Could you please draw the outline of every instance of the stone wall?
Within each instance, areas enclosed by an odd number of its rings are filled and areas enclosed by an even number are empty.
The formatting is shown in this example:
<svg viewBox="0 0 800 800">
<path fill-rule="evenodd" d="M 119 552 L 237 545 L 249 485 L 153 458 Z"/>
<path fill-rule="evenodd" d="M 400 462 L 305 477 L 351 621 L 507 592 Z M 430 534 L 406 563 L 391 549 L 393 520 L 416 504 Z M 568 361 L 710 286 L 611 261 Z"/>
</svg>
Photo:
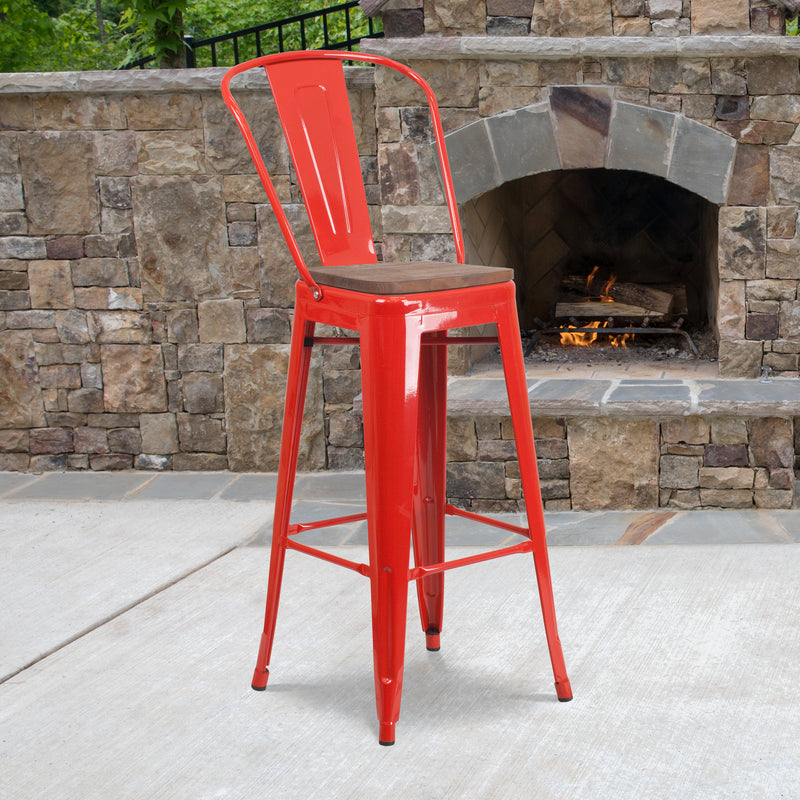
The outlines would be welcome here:
<svg viewBox="0 0 800 800">
<path fill-rule="evenodd" d="M 0 469 L 276 469 L 295 272 L 238 132 L 218 93 L 223 69 L 119 74 L 16 75 L 0 87 L 0 374 Z M 730 157 L 712 178 L 720 225 L 719 316 L 723 376 L 756 376 L 762 365 L 796 376 L 800 355 L 797 163 L 800 159 L 798 42 L 787 37 L 594 37 L 566 28 L 543 37 L 436 36 L 370 43 L 369 47 L 413 64 L 434 85 L 457 161 L 456 174 L 465 218 L 481 216 L 481 227 L 468 231 L 471 250 L 487 263 L 520 262 L 520 244 L 504 221 L 520 211 L 508 200 L 498 215 L 475 198 L 508 178 L 543 155 L 542 120 L 551 126 L 551 161 L 524 174 L 561 169 L 565 153 L 596 160 L 570 167 L 604 167 L 616 141 L 639 158 L 641 142 L 661 142 L 671 155 L 659 165 L 635 167 L 655 174 L 674 167 L 686 181 L 696 177 L 685 161 L 673 161 L 679 131 L 690 131 L 689 141 L 724 141 Z M 535 423 L 544 495 L 549 508 L 746 506 L 787 507 L 794 484 L 782 445 L 796 435 L 796 412 L 682 417 L 670 414 L 586 418 L 563 407 L 539 413 Z M 348 75 L 378 253 L 391 260 L 439 258 L 453 255 L 449 227 L 417 94 L 382 73 L 353 68 Z M 314 354 L 300 461 L 302 469 L 362 467 L 364 438 L 353 400 L 361 387 L 356 347 L 324 347 Z M 456 415 L 451 424 L 449 477 L 452 500 L 476 508 L 517 509 L 520 488 L 507 419 L 496 414 Z M 243 87 L 243 105 L 255 113 L 257 136 L 306 255 L 313 249 L 285 151 L 256 82 Z M 656 4 L 613 3 L 612 22 L 651 15 Z M 467 348 L 452 348 L 451 367 L 462 374 L 470 362 Z M 768 425 L 777 431 L 780 452 L 764 455 Z M 666 120 L 661 138 L 631 133 Z M 704 5 L 696 0 L 675 18 L 677 26 Z M 423 6 L 443 24 L 444 3 Z M 552 107 L 553 86 L 566 101 Z M 413 0 L 400 10 L 423 11 Z"/>
<path fill-rule="evenodd" d="M 639 418 L 637 417 L 542 417 L 533 419 L 542 496 L 547 510 L 593 510 L 607 508 L 792 508 L 795 492 L 795 451 L 800 452 L 799 429 L 793 418 L 732 416 Z M 524 508 L 510 418 L 496 415 L 451 417 L 448 430 L 448 490 L 451 502 L 478 511 L 515 511 Z"/>
<path fill-rule="evenodd" d="M 237 128 L 222 101 L 219 86 L 224 69 L 12 76 L 0 93 L 0 469 L 201 469 L 274 470 L 277 464 L 295 272 Z M 358 355 L 338 347 L 314 356 L 300 462 L 304 469 L 343 465 L 335 447 L 359 441 L 351 405 L 359 384 Z M 281 196 L 294 217 L 301 215 L 285 149 L 257 78 L 241 92 Z M 370 70 L 349 69 L 349 82 L 371 202 L 376 202 L 377 176 L 372 78 Z M 307 250 L 311 241 L 306 225 L 300 239 Z M 324 419 L 325 406 L 336 420 Z M 326 433 L 333 443 L 328 456 Z"/>
<path fill-rule="evenodd" d="M 381 13 L 386 37 L 478 35 L 573 37 L 600 36 L 657 36 L 664 37 L 706 34 L 752 33 L 777 35 L 783 32 L 784 13 L 780 3 L 772 3 L 767 0 L 638 0 L 487 0 L 391 0 L 383 4 L 376 0 L 365 0 L 362 5 L 368 13 Z"/>
</svg>

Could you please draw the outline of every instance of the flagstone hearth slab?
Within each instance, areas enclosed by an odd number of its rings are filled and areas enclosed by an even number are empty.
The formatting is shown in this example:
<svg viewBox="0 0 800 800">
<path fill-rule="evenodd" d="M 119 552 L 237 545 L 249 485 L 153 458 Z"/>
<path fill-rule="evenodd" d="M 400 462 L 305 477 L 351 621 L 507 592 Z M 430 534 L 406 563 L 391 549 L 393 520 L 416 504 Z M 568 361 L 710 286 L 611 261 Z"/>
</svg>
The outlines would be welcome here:
<svg viewBox="0 0 800 800">
<path fill-rule="evenodd" d="M 789 416 L 800 415 L 800 379 L 781 378 L 766 382 L 755 380 L 723 380 L 711 382 L 705 381 L 699 382 L 696 413 L 701 414 L 728 413 L 741 416 Z"/>
<path fill-rule="evenodd" d="M 533 378 L 529 377 L 529 392 L 532 414 L 542 416 L 684 416 L 688 415 L 766 417 L 787 417 L 800 416 L 800 381 L 793 378 L 777 378 L 771 381 L 723 379 L 716 380 L 668 379 L 649 379 Z M 449 388 L 448 407 L 452 414 L 482 414 L 509 415 L 504 380 L 499 377 L 452 378 Z"/>
<path fill-rule="evenodd" d="M 649 413 L 656 413 L 660 415 L 670 415 L 679 416 L 691 413 L 691 387 L 682 382 L 670 381 L 645 383 L 622 382 L 611 390 L 607 397 L 606 404 L 608 408 L 613 408 L 616 413 L 639 413 L 643 406 L 648 408 Z"/>
</svg>

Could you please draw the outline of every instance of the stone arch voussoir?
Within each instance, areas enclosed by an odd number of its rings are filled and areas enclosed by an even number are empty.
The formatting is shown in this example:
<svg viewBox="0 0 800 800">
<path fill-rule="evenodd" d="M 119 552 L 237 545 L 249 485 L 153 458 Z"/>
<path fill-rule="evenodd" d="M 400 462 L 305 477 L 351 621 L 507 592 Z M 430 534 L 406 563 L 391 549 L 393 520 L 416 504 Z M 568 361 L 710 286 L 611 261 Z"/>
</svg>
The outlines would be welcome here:
<svg viewBox="0 0 800 800">
<path fill-rule="evenodd" d="M 602 168 L 639 171 L 662 177 L 718 205 L 725 204 L 731 179 L 737 142 L 730 136 L 676 113 L 617 100 L 612 89 L 604 87 L 563 86 L 553 88 L 546 101 L 479 120 L 449 133 L 446 138 L 457 198 L 463 203 L 503 184 L 530 175 L 561 169 Z"/>
</svg>

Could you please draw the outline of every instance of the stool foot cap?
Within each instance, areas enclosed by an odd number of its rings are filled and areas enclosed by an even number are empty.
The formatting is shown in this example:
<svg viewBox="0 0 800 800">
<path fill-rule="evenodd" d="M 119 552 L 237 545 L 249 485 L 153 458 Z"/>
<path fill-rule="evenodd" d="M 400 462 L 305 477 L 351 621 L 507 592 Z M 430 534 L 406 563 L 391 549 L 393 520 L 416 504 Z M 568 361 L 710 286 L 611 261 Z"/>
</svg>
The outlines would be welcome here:
<svg viewBox="0 0 800 800">
<path fill-rule="evenodd" d="M 395 723 L 380 723 L 379 728 L 379 744 L 382 746 L 392 746 L 395 742 Z"/>
<path fill-rule="evenodd" d="M 439 651 L 441 646 L 440 641 L 440 636 L 439 632 L 426 632 L 426 647 L 428 651 L 434 652 Z"/>
<path fill-rule="evenodd" d="M 267 669 L 262 670 L 257 670 L 254 675 L 251 684 L 251 689 L 258 691 L 264 691 L 266 688 L 269 676 L 269 670 Z"/>
<path fill-rule="evenodd" d="M 567 702 L 573 699 L 573 696 L 570 684 L 568 680 L 565 680 L 560 682 L 556 681 L 555 686 L 559 702 Z"/>
</svg>

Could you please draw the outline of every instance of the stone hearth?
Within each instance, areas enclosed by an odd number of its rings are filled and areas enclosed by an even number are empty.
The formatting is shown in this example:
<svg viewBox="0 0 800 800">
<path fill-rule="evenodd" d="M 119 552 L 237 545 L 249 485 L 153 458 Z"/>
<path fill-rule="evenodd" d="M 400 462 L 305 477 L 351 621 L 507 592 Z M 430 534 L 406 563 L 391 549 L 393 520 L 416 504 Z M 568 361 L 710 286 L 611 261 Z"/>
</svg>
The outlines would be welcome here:
<svg viewBox="0 0 800 800">
<path fill-rule="evenodd" d="M 760 507 L 789 508 L 796 502 L 794 472 L 794 421 L 800 414 L 800 398 L 795 381 L 784 379 L 767 382 L 692 377 L 631 377 L 619 372 L 572 369 L 565 374 L 540 370 L 529 373 L 529 388 L 543 497 L 547 509 Z M 502 378 L 490 369 L 450 381 L 449 491 L 454 501 L 479 509 L 512 510 L 517 508 L 520 489 Z"/>
</svg>

